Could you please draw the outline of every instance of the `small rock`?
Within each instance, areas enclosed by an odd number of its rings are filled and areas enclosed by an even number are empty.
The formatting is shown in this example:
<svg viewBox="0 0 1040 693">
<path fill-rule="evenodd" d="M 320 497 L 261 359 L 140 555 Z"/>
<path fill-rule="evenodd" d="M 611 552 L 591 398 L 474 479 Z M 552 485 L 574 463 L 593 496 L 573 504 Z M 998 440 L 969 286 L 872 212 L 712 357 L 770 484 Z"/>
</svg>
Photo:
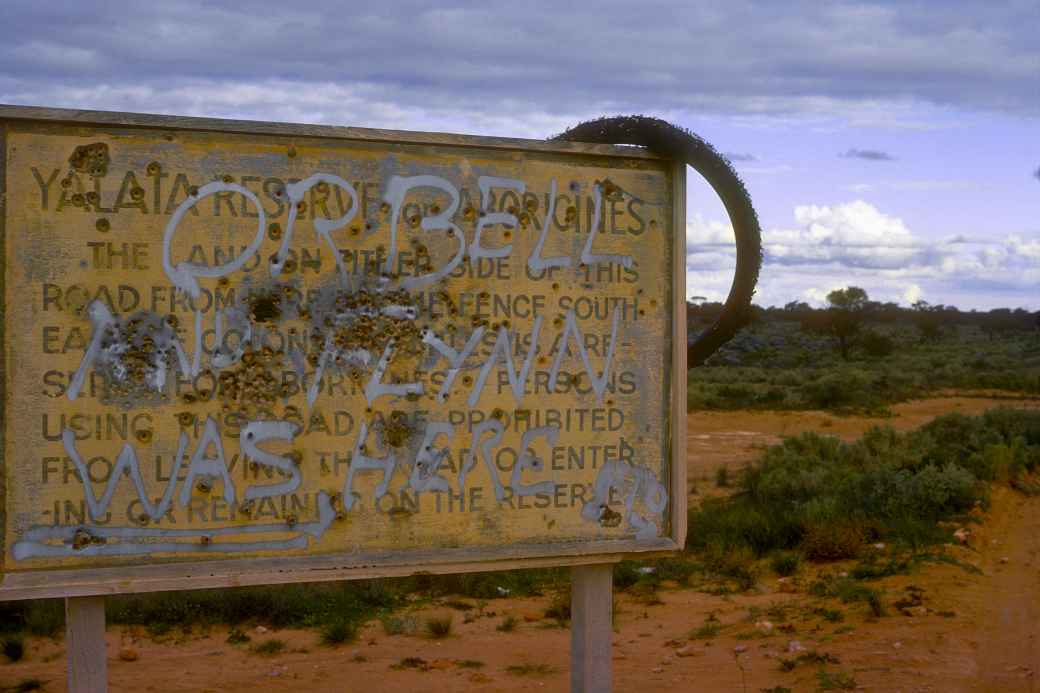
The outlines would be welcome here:
<svg viewBox="0 0 1040 693">
<path fill-rule="evenodd" d="M 923 606 L 912 606 L 903 610 L 903 613 L 908 616 L 916 617 L 920 617 L 927 616 L 929 612 L 927 608 Z"/>
<path fill-rule="evenodd" d="M 697 656 L 700 654 L 692 645 L 688 645 L 675 651 L 675 655 L 678 657 L 690 657 Z"/>
<path fill-rule="evenodd" d="M 899 641 L 897 641 L 893 643 L 893 648 L 896 649 L 901 649 L 903 644 Z"/>
<path fill-rule="evenodd" d="M 848 571 L 840 571 L 838 574 L 839 577 L 844 578 L 848 577 L 849 575 Z"/>
<path fill-rule="evenodd" d="M 259 634 L 265 634 L 269 632 L 269 629 L 264 626 L 260 625 L 255 628 L 255 632 Z"/>
<path fill-rule="evenodd" d="M 872 545 L 875 549 L 880 551 L 885 549 L 886 548 L 886 544 L 882 542 L 879 542 Z"/>
<path fill-rule="evenodd" d="M 522 613 L 522 617 L 525 622 L 536 622 L 542 620 L 543 616 L 542 613 L 535 611 L 526 611 Z"/>
<path fill-rule="evenodd" d="M 778 591 L 782 593 L 797 593 L 797 586 L 791 578 L 785 577 L 777 579 Z"/>
<path fill-rule="evenodd" d="M 755 627 L 761 634 L 766 635 L 770 635 L 773 633 L 774 627 L 773 623 L 766 620 L 756 622 Z"/>
<path fill-rule="evenodd" d="M 140 654 L 136 648 L 129 646 L 124 646 L 119 651 L 118 655 L 120 660 L 128 662 L 138 661 Z"/>
<path fill-rule="evenodd" d="M 663 667 L 659 666 L 656 667 L 652 669 L 653 674 L 654 673 L 662 673 L 663 671 Z"/>
<path fill-rule="evenodd" d="M 1005 556 L 1004 556 L 999 559 L 999 560 L 1001 564 L 1007 564 L 1009 561 L 1009 557 Z"/>
<path fill-rule="evenodd" d="M 622 660 L 627 658 L 625 654 L 622 652 L 615 652 L 617 653 L 613 653 L 612 658 L 616 660 Z"/>
<path fill-rule="evenodd" d="M 487 683 L 491 682 L 491 678 L 487 675 L 483 673 L 479 672 L 475 672 L 470 674 L 468 678 L 471 682 L 480 683 Z"/>
<path fill-rule="evenodd" d="M 737 654 L 741 654 L 747 651 L 747 646 L 745 645 L 738 645 L 734 647 L 734 653 Z"/>
<path fill-rule="evenodd" d="M 799 641 L 795 640 L 788 641 L 787 650 L 788 653 L 795 653 L 804 652 L 806 649 Z"/>
<path fill-rule="evenodd" d="M 958 528 L 953 534 L 954 538 L 960 543 L 966 545 L 971 534 L 971 532 L 964 528 Z"/>
</svg>

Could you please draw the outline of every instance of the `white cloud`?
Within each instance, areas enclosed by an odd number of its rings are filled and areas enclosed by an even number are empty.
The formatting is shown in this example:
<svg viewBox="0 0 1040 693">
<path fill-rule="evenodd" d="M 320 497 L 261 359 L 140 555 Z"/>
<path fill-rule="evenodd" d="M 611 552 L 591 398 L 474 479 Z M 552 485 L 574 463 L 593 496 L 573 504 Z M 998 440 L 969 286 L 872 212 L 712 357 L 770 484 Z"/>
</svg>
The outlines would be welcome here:
<svg viewBox="0 0 1040 693">
<path fill-rule="evenodd" d="M 860 199 L 836 205 L 798 205 L 793 211 L 796 227 L 767 229 L 763 232 L 764 264 L 755 302 L 765 305 L 780 305 L 796 299 L 823 306 L 830 290 L 850 285 L 862 286 L 874 300 L 893 301 L 909 305 L 926 295 L 938 302 L 972 307 L 1019 306 L 1036 309 L 1040 302 L 1040 235 L 1008 234 L 1001 238 L 955 236 L 940 242 L 926 242 L 899 219 Z M 732 230 L 729 224 L 696 216 L 687 223 L 687 281 L 692 293 L 717 299 L 727 294 L 735 262 Z"/>
</svg>

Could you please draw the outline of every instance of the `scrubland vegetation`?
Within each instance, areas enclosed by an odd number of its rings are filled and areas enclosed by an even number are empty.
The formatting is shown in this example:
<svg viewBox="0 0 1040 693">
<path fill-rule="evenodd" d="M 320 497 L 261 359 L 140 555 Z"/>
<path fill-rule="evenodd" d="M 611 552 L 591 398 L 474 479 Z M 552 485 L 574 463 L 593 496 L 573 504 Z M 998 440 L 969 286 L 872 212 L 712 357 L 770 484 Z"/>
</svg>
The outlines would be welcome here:
<svg viewBox="0 0 1040 693">
<path fill-rule="evenodd" d="M 688 409 L 828 410 L 836 413 L 886 415 L 888 405 L 946 390 L 1000 390 L 1006 393 L 1040 394 L 1040 315 L 1022 311 L 961 312 L 954 308 L 919 305 L 913 309 L 864 301 L 855 307 L 816 309 L 796 302 L 784 308 L 752 309 L 747 327 L 703 366 L 690 371 L 688 378 Z M 713 321 L 721 307 L 717 304 L 688 305 L 689 333 L 695 335 Z"/>
</svg>

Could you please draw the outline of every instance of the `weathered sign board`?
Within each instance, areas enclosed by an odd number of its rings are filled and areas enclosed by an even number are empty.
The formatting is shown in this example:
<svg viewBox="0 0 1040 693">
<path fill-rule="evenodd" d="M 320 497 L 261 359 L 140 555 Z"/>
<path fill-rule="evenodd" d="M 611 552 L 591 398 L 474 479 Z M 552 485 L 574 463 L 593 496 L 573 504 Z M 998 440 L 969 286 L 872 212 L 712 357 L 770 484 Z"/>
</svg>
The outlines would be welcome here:
<svg viewBox="0 0 1040 693">
<path fill-rule="evenodd" d="M 0 494 L 0 599 L 91 594 L 603 562 L 628 554 L 678 549 L 685 536 L 684 168 L 635 148 L 323 127 L 4 107 L 0 109 L 0 228 L 3 240 L 4 437 Z"/>
</svg>

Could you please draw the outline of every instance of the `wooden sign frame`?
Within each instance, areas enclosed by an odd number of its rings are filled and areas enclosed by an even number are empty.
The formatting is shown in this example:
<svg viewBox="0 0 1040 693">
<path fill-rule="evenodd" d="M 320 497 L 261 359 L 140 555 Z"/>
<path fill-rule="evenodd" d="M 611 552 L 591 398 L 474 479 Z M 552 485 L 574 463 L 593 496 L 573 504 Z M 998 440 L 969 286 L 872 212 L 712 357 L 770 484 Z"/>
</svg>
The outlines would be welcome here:
<svg viewBox="0 0 1040 693">
<path fill-rule="evenodd" d="M 547 545 L 467 548 L 440 548 L 423 551 L 383 552 L 376 556 L 320 555 L 295 557 L 290 566 L 280 557 L 163 562 L 158 564 L 4 572 L 4 563 L 0 562 L 0 600 L 51 597 L 80 597 L 120 593 L 384 577 L 423 573 L 452 573 L 548 566 L 575 566 L 616 562 L 626 557 L 645 557 L 682 549 L 686 533 L 686 435 L 685 204 L 686 164 L 666 163 L 670 167 L 672 259 L 671 342 L 668 437 L 670 465 L 668 483 L 668 535 L 649 540 L 622 539 Z M 7 292 L 8 235 L 15 230 L 4 226 L 10 211 L 7 152 L 9 130 L 28 125 L 45 130 L 81 133 L 85 142 L 92 131 L 169 133 L 198 132 L 280 138 L 284 142 L 332 141 L 449 148 L 453 151 L 481 150 L 573 156 L 602 161 L 657 159 L 645 150 L 629 147 L 307 125 L 302 125 L 6 106 L 0 106 L 0 233 L 4 274 L 0 288 Z M 19 394 L 8 390 L 9 375 L 19 364 L 11 363 L 6 332 L 2 334 L 5 351 L 1 384 L 5 406 L 5 453 L 8 439 L 6 425 Z M 6 534 L 6 522 L 11 521 L 0 504 L 0 542 Z M 3 487 L 9 475 L 0 472 L 0 500 L 16 490 Z M 0 543 L 0 560 L 8 550 Z M 0 471 L 8 460 L 0 458 Z M 9 329 L 6 317 L 1 329 Z"/>
</svg>

